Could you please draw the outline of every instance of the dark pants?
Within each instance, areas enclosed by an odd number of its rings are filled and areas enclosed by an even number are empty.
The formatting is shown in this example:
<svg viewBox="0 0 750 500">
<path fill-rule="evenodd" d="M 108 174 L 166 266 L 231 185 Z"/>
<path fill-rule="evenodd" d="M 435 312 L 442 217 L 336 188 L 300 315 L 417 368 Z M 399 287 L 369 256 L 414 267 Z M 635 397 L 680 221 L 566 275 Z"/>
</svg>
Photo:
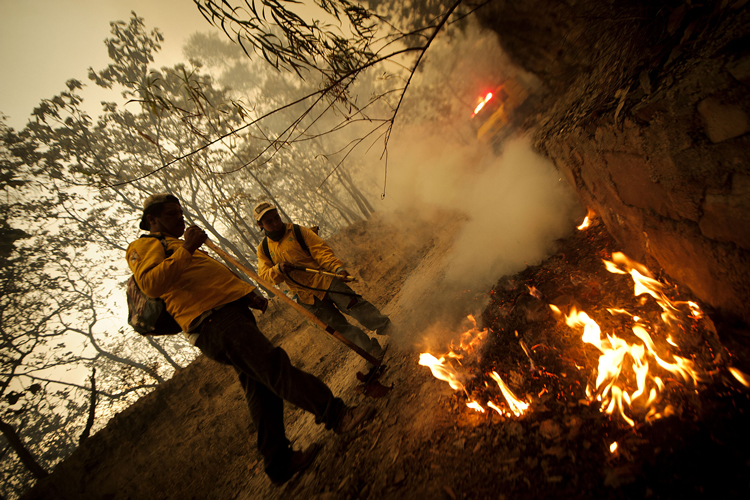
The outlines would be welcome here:
<svg viewBox="0 0 750 500">
<path fill-rule="evenodd" d="M 370 337 L 361 329 L 349 323 L 342 312 L 354 318 L 365 327 L 380 334 L 390 324 L 390 319 L 381 313 L 374 305 L 360 297 L 352 301 L 355 292 L 347 285 L 339 280 L 334 278 L 326 294 L 322 300 L 315 296 L 313 305 L 299 303 L 323 322 L 363 349 L 378 357 L 382 349 L 378 341 Z M 332 292 L 346 292 L 344 294 Z"/>
<path fill-rule="evenodd" d="M 282 476 L 287 469 L 292 452 L 289 442 L 285 435 L 283 419 L 283 399 L 313 414 L 317 423 L 324 423 L 327 429 L 332 429 L 339 421 L 344 405 L 320 379 L 291 365 L 288 355 L 282 348 L 273 346 L 259 330 L 252 312 L 239 301 L 227 305 L 215 312 L 201 324 L 195 345 L 209 358 L 220 363 L 232 366 L 238 374 L 258 436 L 258 447 L 265 460 L 266 472 L 272 479 Z"/>
</svg>

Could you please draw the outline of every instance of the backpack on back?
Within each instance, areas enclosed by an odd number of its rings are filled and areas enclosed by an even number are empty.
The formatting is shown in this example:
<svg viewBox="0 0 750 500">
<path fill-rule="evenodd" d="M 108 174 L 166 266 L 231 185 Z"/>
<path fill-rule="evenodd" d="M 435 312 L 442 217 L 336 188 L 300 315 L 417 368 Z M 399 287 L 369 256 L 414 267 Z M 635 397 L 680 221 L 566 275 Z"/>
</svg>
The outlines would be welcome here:
<svg viewBox="0 0 750 500">
<path fill-rule="evenodd" d="M 126 293 L 128 309 L 128 322 L 134 330 L 142 335 L 169 335 L 180 333 L 182 329 L 171 315 L 167 312 L 165 303 L 162 299 L 148 297 L 138 286 L 133 275 L 128 281 Z M 173 254 L 168 248 L 165 237 L 156 235 L 143 235 L 140 237 L 151 237 L 159 239 L 165 251 L 165 258 Z"/>
</svg>

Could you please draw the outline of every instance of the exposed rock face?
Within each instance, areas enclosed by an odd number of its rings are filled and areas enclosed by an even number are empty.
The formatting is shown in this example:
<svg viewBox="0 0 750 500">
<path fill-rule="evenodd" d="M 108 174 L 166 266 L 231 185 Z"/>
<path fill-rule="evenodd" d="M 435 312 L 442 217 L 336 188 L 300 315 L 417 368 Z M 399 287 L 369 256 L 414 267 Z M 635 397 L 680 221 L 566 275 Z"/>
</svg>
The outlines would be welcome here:
<svg viewBox="0 0 750 500">
<path fill-rule="evenodd" d="M 670 276 L 723 313 L 750 322 L 750 198 L 750 47 L 750 9 L 742 2 L 720 2 L 698 9 L 676 1 L 670 10 L 651 12 L 647 2 L 622 2 L 606 8 L 589 1 L 560 3 L 546 0 L 535 0 L 520 8 L 517 2 L 496 1 L 484 16 L 485 23 L 497 31 L 500 41 L 516 62 L 540 76 L 552 92 L 545 98 L 554 111 L 528 119 L 526 124 L 534 131 L 537 147 L 552 158 L 577 191 L 583 202 L 595 210 L 629 256 L 643 260 L 654 259 Z M 562 8 L 577 22 L 554 27 L 551 22 Z M 523 17 L 519 32 L 511 21 L 514 15 Z M 528 29 L 541 33 L 540 38 L 529 36 Z"/>
</svg>

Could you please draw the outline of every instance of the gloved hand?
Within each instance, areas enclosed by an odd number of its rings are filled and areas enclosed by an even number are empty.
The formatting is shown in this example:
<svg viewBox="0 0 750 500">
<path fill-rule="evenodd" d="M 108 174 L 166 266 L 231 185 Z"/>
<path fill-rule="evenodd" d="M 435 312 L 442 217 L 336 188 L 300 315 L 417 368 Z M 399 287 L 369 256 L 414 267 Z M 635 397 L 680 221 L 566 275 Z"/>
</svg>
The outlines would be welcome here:
<svg viewBox="0 0 750 500">
<path fill-rule="evenodd" d="M 293 264 L 285 262 L 281 262 L 278 264 L 279 270 L 283 273 L 290 273 L 290 272 L 295 270 L 295 266 Z"/>
<path fill-rule="evenodd" d="M 264 297 L 256 293 L 249 293 L 246 297 L 248 307 L 259 310 L 263 313 L 266 311 L 268 304 L 268 300 Z"/>
<path fill-rule="evenodd" d="M 342 281 L 343 282 L 350 282 L 354 281 L 354 277 L 352 277 L 344 268 L 337 273 L 338 275 L 338 279 Z"/>
</svg>

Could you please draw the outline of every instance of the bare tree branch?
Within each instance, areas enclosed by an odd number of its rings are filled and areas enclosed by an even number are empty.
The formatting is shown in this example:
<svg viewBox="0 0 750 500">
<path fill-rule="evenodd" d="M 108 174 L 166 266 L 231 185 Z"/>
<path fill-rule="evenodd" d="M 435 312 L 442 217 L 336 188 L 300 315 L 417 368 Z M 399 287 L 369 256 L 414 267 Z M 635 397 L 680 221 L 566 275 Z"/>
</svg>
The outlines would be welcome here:
<svg viewBox="0 0 750 500">
<path fill-rule="evenodd" d="M 3 434 L 26 468 L 33 474 L 35 478 L 40 479 L 48 476 L 50 474 L 40 466 L 26 447 L 20 437 L 12 426 L 0 418 L 0 430 Z"/>
</svg>

